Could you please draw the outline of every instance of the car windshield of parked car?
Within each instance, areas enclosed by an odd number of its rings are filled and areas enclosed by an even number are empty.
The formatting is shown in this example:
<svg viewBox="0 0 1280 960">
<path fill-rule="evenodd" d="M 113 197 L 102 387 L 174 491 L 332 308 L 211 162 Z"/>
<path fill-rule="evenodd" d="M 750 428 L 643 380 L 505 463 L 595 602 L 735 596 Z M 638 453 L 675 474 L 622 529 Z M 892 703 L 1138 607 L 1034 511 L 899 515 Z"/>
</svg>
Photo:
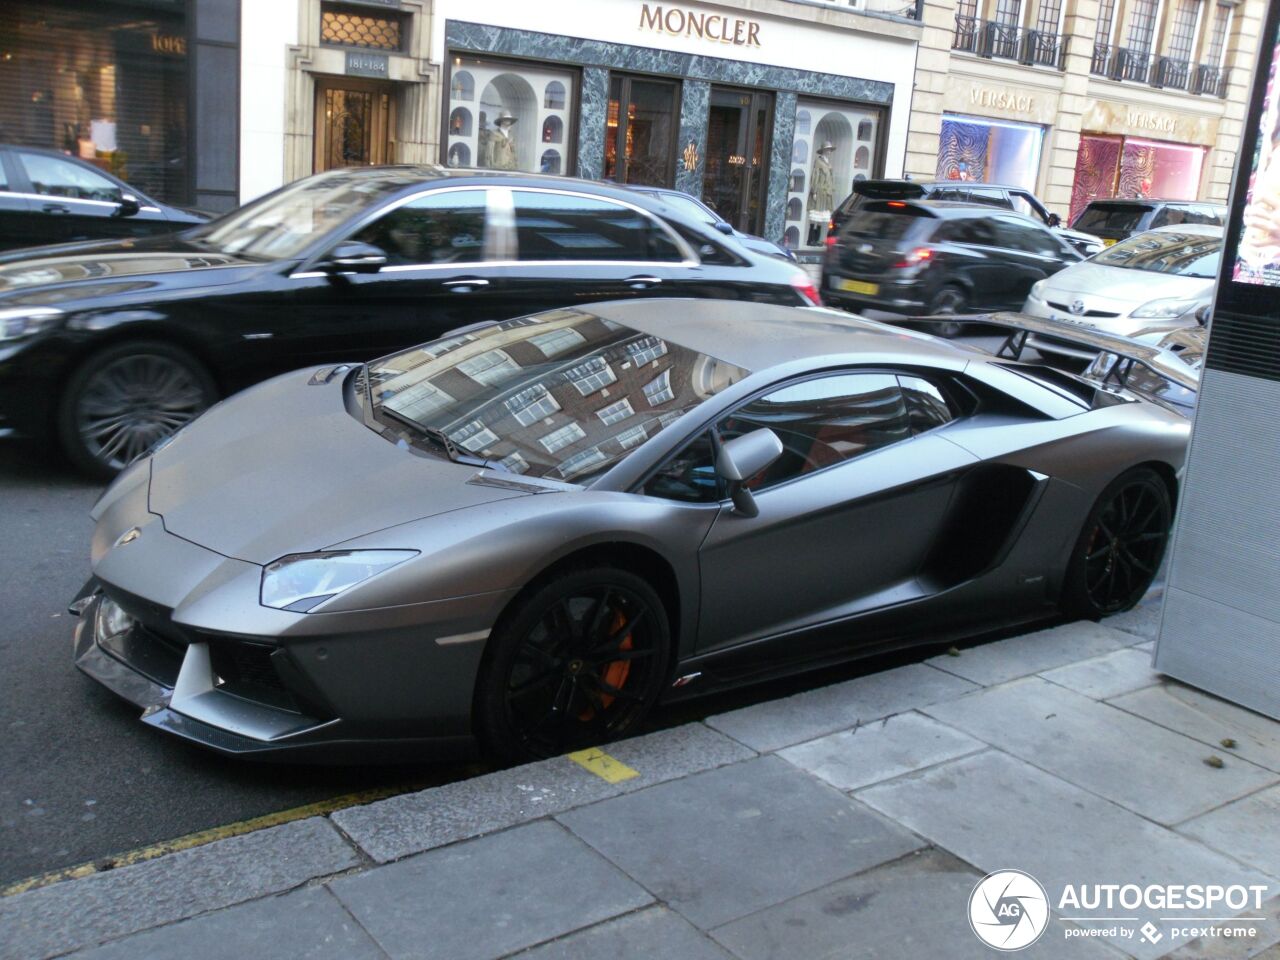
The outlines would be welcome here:
<svg viewBox="0 0 1280 960">
<path fill-rule="evenodd" d="M 311 244 L 384 196 L 423 179 L 409 173 L 401 175 L 355 169 L 341 169 L 297 181 L 261 199 L 229 214 L 188 235 L 192 240 L 225 253 L 269 260 L 281 260 L 300 257 Z"/>
<path fill-rule="evenodd" d="M 566 309 L 484 326 L 414 348 L 368 364 L 367 382 L 375 419 L 412 440 L 415 436 L 437 439 L 457 451 L 514 473 L 582 483 L 601 473 L 691 409 L 748 374 L 743 368 L 581 310 Z"/>
<path fill-rule="evenodd" d="M 1133 269 L 1192 278 L 1212 279 L 1218 275 L 1222 244 L 1220 237 L 1171 231 L 1150 231 L 1120 242 L 1095 256 L 1090 262 L 1100 265 Z"/>
<path fill-rule="evenodd" d="M 1153 208 L 1142 204 L 1121 204 L 1091 203 L 1072 224 L 1072 228 L 1086 233 L 1113 232 L 1131 232 L 1137 229 L 1140 221 Z"/>
</svg>

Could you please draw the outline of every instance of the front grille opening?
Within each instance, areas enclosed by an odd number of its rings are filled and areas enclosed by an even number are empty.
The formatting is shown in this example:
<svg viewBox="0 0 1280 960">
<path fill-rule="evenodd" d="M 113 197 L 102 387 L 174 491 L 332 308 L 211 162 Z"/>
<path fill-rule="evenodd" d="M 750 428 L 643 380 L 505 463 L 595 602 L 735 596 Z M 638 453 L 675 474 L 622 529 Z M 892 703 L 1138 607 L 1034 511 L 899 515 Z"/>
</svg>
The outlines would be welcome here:
<svg viewBox="0 0 1280 960">
<path fill-rule="evenodd" d="M 223 692 L 250 701 L 296 713 L 301 713 L 296 702 L 281 680 L 270 659 L 275 647 L 234 641 L 210 642 L 210 661 L 217 680 L 217 687 Z"/>
</svg>

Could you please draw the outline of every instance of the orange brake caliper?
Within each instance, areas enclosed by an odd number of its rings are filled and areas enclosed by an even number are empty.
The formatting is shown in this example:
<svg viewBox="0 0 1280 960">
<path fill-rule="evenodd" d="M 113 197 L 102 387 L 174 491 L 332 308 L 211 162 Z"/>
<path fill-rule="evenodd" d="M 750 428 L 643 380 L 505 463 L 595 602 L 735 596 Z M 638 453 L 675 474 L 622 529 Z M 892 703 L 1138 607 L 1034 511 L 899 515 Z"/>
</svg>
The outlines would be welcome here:
<svg viewBox="0 0 1280 960">
<path fill-rule="evenodd" d="M 631 667 L 631 660 L 619 660 L 607 664 L 601 674 L 601 679 L 615 689 L 620 689 L 624 686 Z M 622 627 L 625 621 L 623 614 L 616 611 L 609 629 L 610 635 Z M 619 650 L 626 651 L 633 649 L 633 638 L 629 633 L 619 645 Z M 601 692 L 601 703 L 607 709 L 615 699 L 613 695 Z M 594 711 L 594 707 L 587 707 L 578 718 L 584 721 L 590 720 Z"/>
</svg>

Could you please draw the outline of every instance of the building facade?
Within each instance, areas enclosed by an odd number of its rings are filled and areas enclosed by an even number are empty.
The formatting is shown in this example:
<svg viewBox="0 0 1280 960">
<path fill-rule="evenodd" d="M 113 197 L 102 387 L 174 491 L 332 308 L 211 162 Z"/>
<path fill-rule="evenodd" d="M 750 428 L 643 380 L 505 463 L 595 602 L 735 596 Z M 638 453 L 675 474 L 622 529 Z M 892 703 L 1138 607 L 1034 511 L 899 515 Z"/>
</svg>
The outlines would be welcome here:
<svg viewBox="0 0 1280 960">
<path fill-rule="evenodd" d="M 62 150 L 114 174 L 161 201 L 218 211 L 235 208 L 239 199 L 238 167 L 240 0 L 100 0 L 90 3 L 61 0 L 23 0 L 0 18 L 0 142 Z"/>
<path fill-rule="evenodd" d="M 1035 191 L 1051 208 L 1072 219 L 1090 200 L 1108 196 L 1227 201 L 1265 1 L 1253 0 L 926 0 L 915 101 L 905 167 L 916 178 L 968 179 L 1016 184 Z"/>
<path fill-rule="evenodd" d="M 677 188 L 701 198 L 737 228 L 787 242 L 802 251 L 820 249 L 829 212 L 859 178 L 902 173 L 920 26 L 917 6 L 874 0 L 871 6 L 790 0 L 666 3 L 625 0 L 531 4 L 517 0 L 277 0 L 266 9 L 246 13 L 242 77 L 242 198 L 246 200 L 292 179 L 333 166 L 359 163 L 431 161 L 454 167 L 494 167 Z M 284 90 L 284 110 L 268 93 Z"/>
</svg>

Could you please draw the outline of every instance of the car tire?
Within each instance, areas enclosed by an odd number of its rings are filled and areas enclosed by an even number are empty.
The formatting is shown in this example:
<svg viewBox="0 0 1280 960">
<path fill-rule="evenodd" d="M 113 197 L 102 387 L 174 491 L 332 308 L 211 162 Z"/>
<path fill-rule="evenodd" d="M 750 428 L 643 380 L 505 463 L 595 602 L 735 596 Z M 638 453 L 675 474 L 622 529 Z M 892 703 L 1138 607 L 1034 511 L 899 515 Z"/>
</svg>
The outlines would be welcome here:
<svg viewBox="0 0 1280 960">
<path fill-rule="evenodd" d="M 671 635 L 664 605 L 649 583 L 633 573 L 613 567 L 574 568 L 555 575 L 514 602 L 492 632 L 478 676 L 473 711 L 477 736 L 487 755 L 506 764 L 540 759 L 624 737 L 639 727 L 666 686 Z"/>
<path fill-rule="evenodd" d="M 964 290 L 956 284 L 947 284 L 938 291 L 930 302 L 927 313 L 931 316 L 951 316 L 965 312 L 967 297 Z M 929 332 L 948 339 L 958 336 L 963 331 L 963 324 L 954 321 L 930 324 Z"/>
<path fill-rule="evenodd" d="M 106 481 L 211 406 L 217 400 L 217 385 L 203 365 L 185 349 L 160 341 L 126 341 L 93 353 L 73 372 L 59 401 L 57 427 L 60 445 L 71 463 L 83 473 Z"/>
<path fill-rule="evenodd" d="M 1061 605 L 1064 613 L 1074 618 L 1095 620 L 1130 609 L 1141 600 L 1159 570 L 1168 540 L 1173 511 L 1170 491 L 1162 477 L 1150 467 L 1137 467 L 1122 474 L 1104 489 L 1090 512 L 1074 547 L 1066 574 Z"/>
</svg>

